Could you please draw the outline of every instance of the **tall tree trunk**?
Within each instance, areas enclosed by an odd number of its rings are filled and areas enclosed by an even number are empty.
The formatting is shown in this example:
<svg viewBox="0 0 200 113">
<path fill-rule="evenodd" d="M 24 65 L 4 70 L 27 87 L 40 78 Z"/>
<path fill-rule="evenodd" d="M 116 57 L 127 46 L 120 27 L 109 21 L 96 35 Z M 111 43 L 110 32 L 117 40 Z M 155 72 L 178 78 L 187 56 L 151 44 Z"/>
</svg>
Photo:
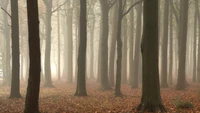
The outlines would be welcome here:
<svg viewBox="0 0 200 113">
<path fill-rule="evenodd" d="M 91 56 L 90 61 L 90 78 L 93 79 L 94 79 L 94 40 L 95 26 L 96 22 L 95 18 L 95 14 L 92 8 L 92 20 L 90 21 L 92 21 L 91 25 L 90 34 L 90 58 Z"/>
<path fill-rule="evenodd" d="M 161 86 L 162 88 L 166 88 L 168 87 L 167 80 L 167 71 L 168 73 L 167 68 L 167 58 L 168 48 L 167 50 L 168 46 L 168 19 L 169 15 L 168 17 L 169 13 L 169 0 L 165 0 L 164 7 L 164 16 L 163 20 L 164 24 L 163 27 L 163 31 L 162 46 L 162 50 L 161 54 L 162 52 L 161 60 L 162 64 L 161 65 Z"/>
<path fill-rule="evenodd" d="M 121 86 L 121 72 L 122 56 L 122 45 L 121 32 L 121 28 L 123 11 L 122 4 L 123 6 L 122 1 L 123 0 L 119 0 L 118 2 L 119 4 L 118 15 L 118 19 L 116 20 L 118 20 L 117 24 L 118 22 L 117 27 L 117 59 L 116 74 L 116 81 L 115 92 L 115 96 L 121 96 L 122 94 L 120 90 Z"/>
<path fill-rule="evenodd" d="M 44 0 L 44 2 L 46 6 L 46 24 L 45 22 L 46 30 L 46 41 L 45 56 L 45 68 L 44 66 L 45 70 L 44 68 L 45 72 L 45 80 L 44 87 L 54 87 L 52 83 L 51 74 L 51 29 L 52 31 L 51 25 L 52 9 L 52 0 Z"/>
<path fill-rule="evenodd" d="M 110 55 L 109 59 L 110 57 L 109 62 L 109 82 L 112 87 L 114 86 L 114 76 L 115 64 L 114 66 L 115 62 L 114 64 L 115 58 L 116 44 L 117 30 L 117 26 L 118 22 L 117 24 L 118 9 L 118 3 L 114 3 L 116 4 L 112 7 L 114 8 L 112 12 L 112 23 L 113 21 L 112 26 L 112 30 L 110 46 Z"/>
<path fill-rule="evenodd" d="M 57 38 L 58 42 L 58 62 L 57 60 L 58 64 L 57 62 L 58 67 L 57 65 L 58 74 L 57 72 L 58 76 L 58 81 L 60 81 L 60 57 L 61 59 L 60 54 L 60 12 L 58 9 L 57 14 L 57 26 L 58 32 L 57 30 L 58 34 L 57 33 L 58 37 L 58 40 Z M 57 7 L 58 7 L 60 2 L 59 1 L 61 0 L 57 0 Z"/>
<path fill-rule="evenodd" d="M 41 60 L 40 47 L 39 28 L 38 9 L 38 1 L 36 0 L 27 0 L 28 21 L 29 40 L 29 51 L 30 62 L 29 77 L 27 91 L 25 103 L 25 108 L 24 113 L 40 113 L 39 110 L 38 100 L 39 100 L 40 79 L 41 65 Z"/>
<path fill-rule="evenodd" d="M 123 52 L 122 63 L 122 83 L 125 84 L 127 83 L 127 49 L 128 51 L 127 44 L 127 36 L 128 38 L 127 33 L 128 28 L 127 30 L 128 27 L 127 24 L 127 19 L 125 16 L 123 19 L 123 24 L 124 22 L 123 27 L 124 27 L 123 30 L 123 47 L 122 54 Z"/>
<path fill-rule="evenodd" d="M 71 0 L 68 1 L 68 6 L 70 6 L 70 9 L 68 9 L 67 14 L 68 15 L 67 18 L 67 37 L 64 37 L 68 39 L 67 42 L 67 47 L 68 53 L 67 51 L 67 56 L 64 56 L 68 58 L 67 63 L 68 64 L 67 67 L 67 73 L 64 74 L 67 74 L 67 81 L 68 83 L 72 83 L 73 79 L 73 35 L 72 35 L 73 33 L 72 28 L 73 30 L 72 26 L 73 14 L 73 8 L 71 8 L 72 4 Z"/>
<path fill-rule="evenodd" d="M 187 85 L 185 72 L 185 68 L 186 64 L 185 66 L 186 58 L 186 49 L 187 35 L 187 31 L 188 15 L 188 0 L 183 0 L 181 1 L 180 18 L 179 33 L 178 32 L 179 44 L 178 42 L 179 50 L 179 61 L 178 76 L 176 88 L 176 90 L 181 90 L 185 89 Z"/>
<path fill-rule="evenodd" d="M 195 7 L 194 22 L 194 37 L 193 52 L 193 80 L 192 78 L 193 82 L 200 82 L 199 78 L 200 80 L 199 74 L 199 70 L 198 71 L 197 68 L 199 69 L 200 68 L 199 66 L 199 62 L 196 61 L 199 61 L 200 59 L 200 53 L 199 55 L 200 50 L 198 49 L 198 60 L 197 60 L 196 56 L 197 52 L 196 54 L 197 48 L 196 50 L 197 46 L 197 24 L 199 23 L 197 18 L 198 18 L 199 13 L 198 9 L 199 11 L 198 6 L 198 0 L 195 0 Z M 200 44 L 198 44 L 198 48 L 199 48 L 200 48 Z"/>
<path fill-rule="evenodd" d="M 110 89 L 110 88 L 108 80 L 108 41 L 109 25 L 108 21 L 109 17 L 108 19 L 109 7 L 108 2 L 104 0 L 100 0 L 101 5 L 102 19 L 102 30 L 101 34 L 102 32 L 101 39 L 101 66 L 100 68 L 101 72 L 101 86 L 102 90 L 106 90 Z"/>
<path fill-rule="evenodd" d="M 86 77 L 85 79 L 86 71 L 86 54 L 87 38 L 87 27 L 86 12 L 87 8 L 86 7 L 86 0 L 80 0 L 80 39 L 78 55 L 78 67 L 77 84 L 75 96 L 87 96 L 86 89 Z"/>
<path fill-rule="evenodd" d="M 18 12 L 18 0 L 11 0 L 11 13 L 12 17 L 11 20 L 11 24 L 12 28 L 11 26 L 12 38 L 12 76 L 11 87 L 10 98 L 21 98 L 20 89 L 20 69 L 19 52 L 19 29 Z"/>
<path fill-rule="evenodd" d="M 142 4 L 138 4 L 140 5 L 136 6 L 137 13 L 137 17 L 136 30 L 135 46 L 135 50 L 134 65 L 134 81 L 131 87 L 134 88 L 138 88 L 138 80 L 140 65 L 139 67 L 140 60 L 141 60 L 139 56 L 140 56 L 140 51 L 141 35 L 141 23 L 142 17 L 141 19 L 142 15 Z"/>
<path fill-rule="evenodd" d="M 173 19 L 172 10 L 170 13 L 170 36 L 169 40 L 170 44 L 169 45 L 169 70 L 168 81 L 169 85 L 172 85 L 173 83 L 173 75 L 172 77 L 173 73 Z"/>
<path fill-rule="evenodd" d="M 134 11 L 133 8 L 130 12 L 130 29 L 129 34 L 130 32 L 129 39 L 129 84 L 132 85 L 134 81 L 133 82 L 134 77 L 133 68 L 134 64 L 133 57 L 133 51 L 134 37 Z M 129 4 L 133 4 L 133 0 L 131 0 L 131 3 Z"/>
<path fill-rule="evenodd" d="M 11 46 L 10 45 L 10 29 L 8 23 L 8 15 L 5 13 L 3 13 L 3 19 L 4 23 L 3 21 L 4 30 L 4 34 L 6 42 L 6 59 L 5 57 L 6 61 L 5 60 L 6 64 L 6 68 L 5 70 L 6 72 L 4 73 L 6 77 L 5 76 L 5 80 L 3 84 L 8 85 L 10 85 L 11 81 L 11 69 L 10 69 L 11 67 L 10 62 L 11 58 L 10 55 L 11 57 L 10 50 Z M 9 3 L 9 1 L 7 0 L 3 0 L 3 6 L 2 4 L 3 9 L 7 10 Z"/>
<path fill-rule="evenodd" d="M 144 23 L 143 28 L 143 34 L 141 47 L 142 57 L 142 75 L 143 79 L 142 88 L 142 95 L 141 102 L 138 107 L 137 110 L 143 112 L 147 111 L 150 112 L 155 112 L 159 111 L 164 112 L 166 111 L 162 103 L 161 97 L 160 94 L 159 75 L 158 64 L 158 17 L 158 0 L 145 0 L 144 3 L 143 9 L 144 13 L 143 18 L 144 16 L 143 23 Z"/>
</svg>

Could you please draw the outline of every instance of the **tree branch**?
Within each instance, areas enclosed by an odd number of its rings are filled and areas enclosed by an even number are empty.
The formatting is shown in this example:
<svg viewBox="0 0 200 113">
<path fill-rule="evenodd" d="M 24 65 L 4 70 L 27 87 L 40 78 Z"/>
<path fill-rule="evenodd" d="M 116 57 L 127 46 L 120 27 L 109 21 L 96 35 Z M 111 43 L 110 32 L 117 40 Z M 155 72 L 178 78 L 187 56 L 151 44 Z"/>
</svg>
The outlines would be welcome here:
<svg viewBox="0 0 200 113">
<path fill-rule="evenodd" d="M 127 11 L 123 13 L 122 17 L 123 17 L 128 14 L 133 7 L 143 2 L 143 0 L 139 0 L 141 1 L 138 1 L 129 7 Z"/>
<path fill-rule="evenodd" d="M 113 7 L 112 6 L 116 3 L 117 0 L 110 0 L 109 5 L 108 3 L 109 9 Z"/>
<path fill-rule="evenodd" d="M 11 14 L 8 13 L 5 9 L 1 7 L 1 8 L 11 19 Z"/>
<path fill-rule="evenodd" d="M 124 12 L 126 5 L 126 0 L 124 0 L 124 2 L 122 8 L 122 14 Z"/>
<path fill-rule="evenodd" d="M 56 12 L 58 10 L 69 1 L 67 0 L 62 4 L 60 5 L 52 11 L 52 13 Z"/>
</svg>

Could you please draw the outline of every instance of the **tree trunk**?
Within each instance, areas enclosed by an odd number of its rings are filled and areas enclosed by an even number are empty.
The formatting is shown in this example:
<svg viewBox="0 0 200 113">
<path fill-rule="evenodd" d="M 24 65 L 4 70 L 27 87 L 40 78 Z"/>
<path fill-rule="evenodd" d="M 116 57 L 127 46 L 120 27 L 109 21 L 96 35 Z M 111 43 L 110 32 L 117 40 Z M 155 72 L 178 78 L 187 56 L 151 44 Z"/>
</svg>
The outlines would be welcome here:
<svg viewBox="0 0 200 113">
<path fill-rule="evenodd" d="M 169 15 L 168 17 L 169 13 L 169 0 L 165 0 L 164 7 L 164 16 L 163 20 L 164 24 L 163 27 L 163 31 L 162 46 L 162 50 L 161 54 L 162 52 L 161 61 L 162 62 L 161 69 L 161 86 L 162 88 L 166 88 L 168 87 L 167 78 L 167 71 L 168 73 L 167 68 L 167 58 L 168 48 L 167 50 L 168 46 L 168 19 Z"/>
<path fill-rule="evenodd" d="M 169 40 L 170 44 L 168 45 L 170 45 L 169 50 L 169 70 L 168 81 L 169 85 L 172 85 L 173 83 L 173 75 L 172 77 L 173 71 L 173 19 L 172 10 L 170 13 L 170 39 Z"/>
<path fill-rule="evenodd" d="M 135 50 L 134 65 L 134 79 L 133 77 L 134 81 L 131 87 L 132 88 L 138 88 L 138 80 L 140 65 L 139 67 L 140 60 L 140 56 L 139 58 L 140 54 L 140 50 L 141 36 L 141 23 L 142 17 L 141 19 L 142 15 L 142 4 L 138 4 L 138 6 L 136 6 L 137 12 L 137 18 L 136 29 L 136 33 L 135 46 Z"/>
<path fill-rule="evenodd" d="M 181 1 L 180 18 L 179 31 L 178 35 L 179 41 L 178 47 L 179 45 L 179 61 L 178 76 L 176 88 L 176 90 L 183 90 L 185 89 L 187 85 L 186 81 L 185 68 L 186 64 L 185 66 L 186 58 L 186 49 L 187 35 L 187 31 L 188 15 L 188 0 L 184 0 L 182 1 Z"/>
<path fill-rule="evenodd" d="M 129 39 L 129 84 L 132 85 L 134 81 L 133 82 L 134 77 L 133 68 L 134 64 L 133 57 L 133 47 L 134 41 L 133 43 L 134 39 L 134 11 L 133 8 L 130 12 L 130 29 L 129 34 L 130 32 Z M 131 0 L 131 3 L 129 4 L 133 4 L 133 1 Z"/>
<path fill-rule="evenodd" d="M 122 57 L 122 46 L 121 31 L 122 15 L 123 15 L 122 2 L 122 0 L 119 0 L 119 4 L 118 15 L 118 19 L 116 20 L 118 20 L 117 24 L 118 22 L 117 27 L 117 59 L 116 74 L 116 81 L 115 92 L 115 96 L 121 96 L 122 94 L 120 90 L 121 86 L 121 73 Z"/>
<path fill-rule="evenodd" d="M 127 49 L 128 51 L 127 44 L 127 29 L 128 31 L 127 27 L 128 29 L 127 22 L 127 18 L 126 17 L 122 18 L 124 19 L 123 22 L 124 23 L 123 26 L 124 27 L 123 30 L 123 49 L 122 53 L 123 51 L 122 64 L 122 83 L 125 84 L 127 83 Z"/>
<path fill-rule="evenodd" d="M 158 66 L 158 0 L 154 0 L 148 1 L 150 0 L 145 0 L 144 3 L 143 9 L 144 13 L 144 17 L 143 22 L 144 23 L 143 27 L 143 34 L 141 47 L 142 57 L 142 75 L 143 79 L 142 88 L 142 95 L 141 102 L 138 107 L 137 110 L 143 112 L 147 111 L 150 112 L 155 112 L 159 111 L 164 112 L 166 111 L 162 103 L 161 97 L 160 94 L 159 75 Z"/>
<path fill-rule="evenodd" d="M 87 8 L 86 7 L 86 0 L 80 0 L 80 39 L 78 55 L 78 69 L 77 84 L 75 96 L 87 96 L 86 89 L 86 80 L 85 76 L 86 72 L 86 54 L 87 38 L 87 27 L 86 12 Z"/>
<path fill-rule="evenodd" d="M 102 90 L 106 90 L 110 89 L 110 87 L 108 81 L 108 41 L 109 25 L 108 20 L 109 6 L 107 2 L 108 1 L 102 0 L 100 0 L 101 5 L 102 17 L 102 30 L 101 34 L 102 32 L 101 39 L 101 66 L 100 68 L 101 72 L 101 88 Z"/>
<path fill-rule="evenodd" d="M 64 38 L 67 38 L 67 47 L 68 53 L 67 51 L 67 56 L 64 57 L 67 57 L 68 61 L 67 59 L 67 73 L 64 74 L 67 74 L 67 81 L 68 83 L 72 83 L 73 79 L 73 36 L 72 34 L 73 30 L 72 32 L 73 27 L 72 29 L 73 13 L 73 8 L 71 8 L 72 3 L 71 2 L 70 0 L 68 2 L 68 6 L 70 6 L 67 12 L 67 37 Z"/>
<path fill-rule="evenodd" d="M 58 62 L 57 60 L 58 64 L 57 62 L 58 68 L 57 66 L 58 74 L 57 72 L 58 76 L 58 81 L 60 81 L 60 64 L 61 66 L 60 61 L 60 57 L 61 59 L 60 54 L 60 12 L 58 9 L 57 14 L 57 26 L 58 32 L 57 30 L 58 34 L 57 33 L 58 37 L 58 40 L 57 38 L 58 42 Z M 59 1 L 61 0 L 57 0 L 57 7 L 59 7 Z"/>
<path fill-rule="evenodd" d="M 51 29 L 52 31 L 51 25 L 52 9 L 52 0 L 45 0 L 44 3 L 45 1 L 46 9 L 46 24 L 45 22 L 46 28 L 46 41 L 45 56 L 45 68 L 44 66 L 45 70 L 44 68 L 45 72 L 45 82 L 43 86 L 46 87 L 54 87 L 52 83 L 51 74 Z"/>
<path fill-rule="evenodd" d="M 113 88 L 114 84 L 114 77 L 115 65 L 113 64 L 115 64 L 114 60 L 115 62 L 115 57 L 116 45 L 117 29 L 117 23 L 118 25 L 117 20 L 118 13 L 117 15 L 118 11 L 118 3 L 115 3 L 114 7 L 113 5 L 114 8 L 112 12 L 112 23 L 113 21 L 112 26 L 112 32 L 111 39 L 110 50 L 109 69 L 109 80 L 110 86 L 112 86 Z"/>
<path fill-rule="evenodd" d="M 25 108 L 24 113 L 40 113 L 39 110 L 38 100 L 39 100 L 40 79 L 41 63 L 40 47 L 39 28 L 38 9 L 38 1 L 36 0 L 27 0 L 28 21 L 29 40 L 29 51 L 30 62 L 29 77 L 27 91 L 25 103 Z"/>
<path fill-rule="evenodd" d="M 10 50 L 11 46 L 10 45 L 10 29 L 8 23 L 8 15 L 5 13 L 3 13 L 3 18 L 4 34 L 6 42 L 6 56 L 5 61 L 6 59 L 5 63 L 6 61 L 6 67 L 4 75 L 5 73 L 5 82 L 2 84 L 9 85 L 11 84 L 11 67 L 10 62 L 11 58 L 10 55 L 11 57 Z M 9 3 L 9 2 L 10 1 L 6 0 L 5 1 L 3 0 L 3 5 L 2 4 L 3 9 L 7 10 Z"/>
<path fill-rule="evenodd" d="M 11 0 L 11 14 L 12 16 L 11 21 L 12 41 L 12 76 L 11 87 L 10 98 L 21 98 L 20 89 L 20 69 L 19 52 L 19 29 L 18 12 L 18 0 Z"/>
<path fill-rule="evenodd" d="M 95 14 L 93 10 L 93 8 L 91 12 L 92 12 L 92 20 L 90 21 L 92 21 L 91 25 L 90 34 L 90 78 L 93 79 L 94 79 L 94 40 L 95 26 L 96 22 L 95 18 Z"/>
</svg>

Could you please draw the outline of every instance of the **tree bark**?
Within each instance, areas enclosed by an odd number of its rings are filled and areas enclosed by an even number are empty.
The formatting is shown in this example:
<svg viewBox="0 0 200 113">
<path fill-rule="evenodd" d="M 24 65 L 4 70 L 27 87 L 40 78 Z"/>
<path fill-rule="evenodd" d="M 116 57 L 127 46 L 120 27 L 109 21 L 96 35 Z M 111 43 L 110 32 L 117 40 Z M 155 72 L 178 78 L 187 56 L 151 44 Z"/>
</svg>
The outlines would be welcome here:
<svg viewBox="0 0 200 113">
<path fill-rule="evenodd" d="M 85 79 L 86 71 L 86 54 L 87 38 L 87 27 L 86 12 L 87 8 L 86 7 L 86 0 L 80 0 L 80 39 L 78 55 L 78 67 L 77 84 L 75 96 L 87 96 L 86 89 L 86 77 Z"/>
<path fill-rule="evenodd" d="M 11 87 L 10 98 L 21 98 L 20 89 L 20 69 L 19 52 L 19 28 L 18 11 L 18 0 L 11 0 L 11 16 L 12 14 L 11 22 L 12 28 L 11 26 L 12 38 L 12 76 Z"/>
<path fill-rule="evenodd" d="M 180 18 L 179 31 L 178 35 L 179 41 L 178 45 L 179 47 L 179 62 L 178 73 L 178 77 L 177 81 L 176 90 L 184 90 L 188 84 L 187 85 L 185 74 L 185 68 L 186 64 L 185 66 L 186 58 L 186 49 L 187 35 L 187 31 L 188 15 L 188 0 L 183 0 L 181 1 Z"/>
<path fill-rule="evenodd" d="M 166 111 L 162 103 L 161 97 L 160 94 L 159 75 L 158 66 L 158 0 L 154 0 L 148 1 L 150 0 L 144 0 L 144 4 L 143 9 L 144 13 L 143 18 L 144 16 L 143 23 L 143 34 L 141 47 L 142 57 L 142 81 L 143 79 L 142 88 L 142 95 L 141 102 L 138 107 L 137 110 L 141 112 L 145 112 L 146 111 L 151 112 L 155 112 L 159 111 L 164 112 Z"/>
<path fill-rule="evenodd" d="M 101 34 L 102 32 L 101 39 L 101 63 L 100 61 L 101 65 L 100 69 L 101 73 L 101 88 L 102 90 L 106 90 L 110 89 L 109 83 L 108 80 L 108 37 L 109 29 L 109 25 L 108 21 L 109 17 L 108 12 L 109 14 L 109 8 L 108 1 L 104 0 L 100 0 L 101 7 L 102 17 L 101 15 L 102 23 L 102 30 Z"/>
<path fill-rule="evenodd" d="M 137 13 L 137 17 L 136 30 L 135 46 L 135 50 L 134 65 L 134 78 L 133 78 L 134 80 L 133 85 L 132 83 L 131 88 L 138 88 L 138 83 L 139 71 L 140 67 L 139 69 L 140 66 L 139 65 L 141 58 L 139 57 L 140 55 L 140 51 L 141 35 L 141 28 L 142 12 L 142 4 L 138 4 L 138 6 L 136 6 Z"/>
<path fill-rule="evenodd" d="M 39 28 L 38 9 L 38 1 L 36 0 L 27 0 L 28 25 L 29 37 L 29 51 L 30 62 L 29 77 L 27 91 L 25 103 L 25 108 L 24 113 L 40 113 L 39 110 L 38 100 L 39 100 L 40 79 L 41 65 L 41 60 L 40 47 Z"/>
<path fill-rule="evenodd" d="M 167 78 L 167 71 L 168 73 L 167 69 L 168 65 L 167 67 L 168 62 L 167 64 L 168 61 L 167 60 L 168 56 L 167 58 L 168 48 L 167 50 L 168 46 L 168 25 L 169 9 L 169 0 L 165 0 L 164 7 L 164 16 L 163 21 L 164 23 L 163 27 L 163 31 L 162 46 L 162 53 L 161 51 L 162 55 L 161 60 L 162 64 L 161 69 L 161 86 L 162 88 L 166 88 L 168 87 Z"/>
<path fill-rule="evenodd" d="M 46 41 L 45 56 L 45 68 L 44 66 L 45 70 L 44 68 L 45 72 L 45 82 L 43 86 L 46 87 L 54 87 L 52 83 L 51 74 L 51 29 L 52 31 L 51 25 L 52 9 L 52 0 L 43 0 L 45 1 L 46 9 L 46 24 L 45 22 L 46 30 Z"/>
</svg>

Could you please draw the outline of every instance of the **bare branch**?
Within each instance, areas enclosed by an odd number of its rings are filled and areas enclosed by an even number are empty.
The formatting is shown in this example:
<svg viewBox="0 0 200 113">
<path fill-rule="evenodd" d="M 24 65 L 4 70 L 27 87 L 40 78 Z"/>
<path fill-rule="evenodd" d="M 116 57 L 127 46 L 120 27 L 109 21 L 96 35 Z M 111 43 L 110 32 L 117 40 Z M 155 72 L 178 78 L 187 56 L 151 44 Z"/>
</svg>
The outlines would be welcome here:
<svg viewBox="0 0 200 113">
<path fill-rule="evenodd" d="M 123 17 L 128 14 L 133 7 L 143 2 L 143 0 L 141 0 L 134 3 L 134 4 L 129 7 L 127 11 L 123 13 L 122 17 Z"/>
<path fill-rule="evenodd" d="M 58 10 L 69 1 L 67 0 L 62 4 L 60 5 L 52 11 L 52 13 L 56 12 Z"/>
<path fill-rule="evenodd" d="M 109 5 L 108 3 L 109 9 L 113 7 L 112 6 L 116 3 L 117 0 L 110 0 Z"/>
<path fill-rule="evenodd" d="M 124 2 L 122 8 L 122 12 L 124 12 L 126 5 L 126 0 L 124 0 Z"/>
<path fill-rule="evenodd" d="M 8 13 L 5 9 L 1 7 L 1 8 L 11 19 L 11 14 Z"/>
</svg>

